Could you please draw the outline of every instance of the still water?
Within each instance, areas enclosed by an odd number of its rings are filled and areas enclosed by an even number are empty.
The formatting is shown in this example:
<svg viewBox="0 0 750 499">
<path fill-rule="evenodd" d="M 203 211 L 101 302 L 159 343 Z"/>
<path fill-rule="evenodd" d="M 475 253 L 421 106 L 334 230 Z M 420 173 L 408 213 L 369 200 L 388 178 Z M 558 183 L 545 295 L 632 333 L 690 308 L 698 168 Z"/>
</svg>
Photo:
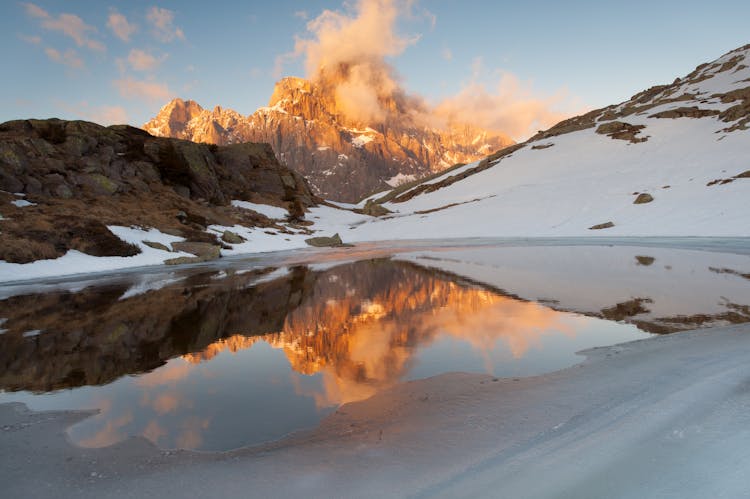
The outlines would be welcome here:
<svg viewBox="0 0 750 499">
<path fill-rule="evenodd" d="M 381 258 L 348 263 L 259 270 L 207 270 L 190 275 L 142 276 L 130 281 L 103 284 L 89 283 L 86 287 L 10 297 L 0 302 L 0 402 L 21 401 L 33 409 L 98 409 L 100 413 L 71 427 L 68 437 L 78 445 L 92 447 L 107 446 L 134 435 L 144 436 L 160 447 L 205 450 L 226 450 L 278 439 L 294 431 L 312 427 L 341 404 L 365 399 L 399 382 L 455 371 L 487 373 L 497 376 L 527 376 L 553 371 L 580 362 L 577 350 L 647 337 L 633 325 L 560 311 L 458 278 L 454 275 L 407 262 Z"/>
</svg>

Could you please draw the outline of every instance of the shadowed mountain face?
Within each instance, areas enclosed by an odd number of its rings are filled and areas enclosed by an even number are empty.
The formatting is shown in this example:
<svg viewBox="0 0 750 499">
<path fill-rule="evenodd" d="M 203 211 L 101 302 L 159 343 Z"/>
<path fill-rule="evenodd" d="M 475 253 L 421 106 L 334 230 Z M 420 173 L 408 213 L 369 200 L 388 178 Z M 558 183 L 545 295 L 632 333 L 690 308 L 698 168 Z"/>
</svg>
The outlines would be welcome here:
<svg viewBox="0 0 750 499">
<path fill-rule="evenodd" d="M 331 82 L 316 84 L 303 79 L 289 77 L 278 82 L 268 105 L 245 117 L 232 110 L 216 107 L 211 111 L 204 109 L 194 101 L 175 99 L 166 105 L 142 128 L 155 135 L 218 144 L 229 144 L 249 141 L 270 143 L 280 162 L 305 176 L 318 194 L 331 199 L 354 202 L 375 191 L 386 189 L 400 181 L 424 176 L 455 164 L 473 161 L 513 143 L 508 137 L 465 124 L 453 123 L 438 129 L 435 123 L 425 125 L 419 116 L 419 110 L 407 100 L 388 95 L 381 104 L 388 116 L 376 123 L 349 118 L 339 109 Z"/>
</svg>

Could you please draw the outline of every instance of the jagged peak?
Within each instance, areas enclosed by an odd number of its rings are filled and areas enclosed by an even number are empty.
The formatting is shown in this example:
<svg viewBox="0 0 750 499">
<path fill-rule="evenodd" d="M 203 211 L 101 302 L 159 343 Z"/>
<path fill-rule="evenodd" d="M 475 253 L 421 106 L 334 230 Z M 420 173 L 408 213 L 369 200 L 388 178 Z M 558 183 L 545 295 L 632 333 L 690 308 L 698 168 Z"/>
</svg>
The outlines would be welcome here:
<svg viewBox="0 0 750 499">
<path fill-rule="evenodd" d="M 296 93 L 314 93 L 314 85 L 311 81 L 297 77 L 284 77 L 275 84 L 274 90 L 268 104 L 269 108 L 274 106 L 284 99 L 288 99 Z"/>
</svg>

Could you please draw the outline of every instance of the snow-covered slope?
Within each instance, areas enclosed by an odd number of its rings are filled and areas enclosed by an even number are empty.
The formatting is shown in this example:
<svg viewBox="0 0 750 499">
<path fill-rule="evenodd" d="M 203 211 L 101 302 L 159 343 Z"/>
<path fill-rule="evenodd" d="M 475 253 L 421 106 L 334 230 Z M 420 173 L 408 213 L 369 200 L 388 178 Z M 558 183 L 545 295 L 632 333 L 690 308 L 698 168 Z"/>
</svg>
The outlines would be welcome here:
<svg viewBox="0 0 750 499">
<path fill-rule="evenodd" d="M 750 44 L 729 53 L 672 84 L 650 89 L 623 103 L 568 120 L 536 136 L 516 150 L 514 145 L 502 155 L 458 169 L 402 192 L 379 198 L 393 214 L 350 230 L 350 239 L 436 238 L 478 236 L 524 236 L 661 235 L 750 236 Z M 613 226 L 599 230 L 589 228 L 610 222 Z M 633 203 L 643 193 L 646 203 Z"/>
</svg>

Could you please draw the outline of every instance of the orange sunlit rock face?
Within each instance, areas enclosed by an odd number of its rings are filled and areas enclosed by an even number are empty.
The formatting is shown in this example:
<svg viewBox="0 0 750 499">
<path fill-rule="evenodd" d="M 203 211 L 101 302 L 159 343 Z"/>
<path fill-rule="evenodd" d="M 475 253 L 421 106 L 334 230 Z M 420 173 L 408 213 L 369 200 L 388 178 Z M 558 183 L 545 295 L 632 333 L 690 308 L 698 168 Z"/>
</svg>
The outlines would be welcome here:
<svg viewBox="0 0 750 499">
<path fill-rule="evenodd" d="M 365 399 L 401 380 L 414 362 L 419 349 L 428 346 L 438 337 L 446 336 L 467 342 L 480 353 L 490 351 L 502 340 L 515 358 L 521 357 L 544 334 L 551 332 L 573 334 L 573 329 L 559 313 L 534 303 L 522 301 L 479 288 L 463 286 L 426 272 L 409 272 L 408 280 L 393 274 L 404 270 L 397 267 L 370 268 L 368 273 L 360 267 L 346 266 L 329 272 L 326 279 L 319 279 L 309 298 L 287 315 L 283 329 L 277 333 L 263 335 L 262 339 L 275 348 L 283 350 L 294 371 L 304 375 L 323 374 L 323 390 L 305 394 L 314 397 L 319 408 Z M 235 351 L 253 346 L 258 339 L 236 335 L 210 345 L 203 352 L 183 357 L 192 362 L 211 359 L 222 350 Z M 485 365 L 488 372 L 493 372 L 489 357 L 485 355 Z"/>
</svg>

